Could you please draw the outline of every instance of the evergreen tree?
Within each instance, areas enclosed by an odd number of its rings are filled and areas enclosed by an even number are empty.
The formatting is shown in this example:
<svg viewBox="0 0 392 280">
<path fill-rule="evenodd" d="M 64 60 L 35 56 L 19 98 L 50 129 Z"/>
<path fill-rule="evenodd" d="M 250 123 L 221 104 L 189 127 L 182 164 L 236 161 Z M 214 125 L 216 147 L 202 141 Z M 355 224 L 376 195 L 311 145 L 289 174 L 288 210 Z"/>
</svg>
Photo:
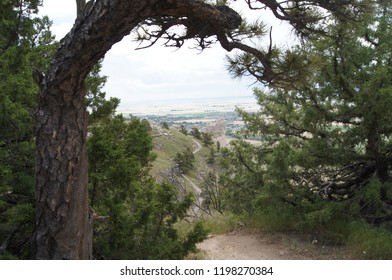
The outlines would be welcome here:
<svg viewBox="0 0 392 280">
<path fill-rule="evenodd" d="M 184 134 L 184 135 L 188 135 L 188 131 L 186 127 L 186 126 L 181 124 L 180 127 L 180 132 Z"/>
<path fill-rule="evenodd" d="M 201 140 L 201 134 L 200 130 L 196 127 L 193 127 L 190 133 L 192 136 L 199 140 Z"/>
<path fill-rule="evenodd" d="M 35 210 L 34 189 L 35 155 L 35 146 L 32 117 L 37 107 L 37 92 L 38 88 L 32 76 L 34 71 L 39 79 L 41 74 L 38 72 L 47 68 L 50 58 L 56 47 L 53 41 L 54 39 L 49 30 L 51 23 L 47 17 L 40 18 L 34 17 L 38 10 L 39 1 L 1 1 L 0 6 L 0 138 L 0 258 L 9 256 L 27 258 L 29 253 L 30 237 L 34 223 Z"/>
<path fill-rule="evenodd" d="M 191 196 L 187 196 L 178 202 L 176 191 L 172 186 L 165 184 L 157 184 L 148 174 L 149 168 L 154 156 L 152 152 L 152 138 L 148 133 L 148 129 L 143 122 L 136 118 L 126 121 L 120 114 L 92 126 L 90 130 L 91 135 L 88 140 L 88 144 L 90 163 L 90 183 L 91 205 L 94 210 L 96 217 L 94 232 L 94 254 L 95 258 L 114 259 L 182 259 L 190 252 L 196 249 L 195 244 L 206 238 L 206 233 L 200 224 L 196 224 L 182 240 L 173 226 L 180 219 L 184 218 L 192 202 Z"/>
<path fill-rule="evenodd" d="M 336 219 L 351 220 L 359 217 L 375 225 L 390 225 L 392 221 L 391 140 L 392 128 L 390 120 L 392 116 L 392 86 L 391 1 L 375 1 L 359 23 L 337 18 L 324 27 L 329 32 L 328 36 L 314 35 L 303 45 L 289 51 L 279 65 L 284 73 L 291 73 L 296 79 L 272 83 L 267 90 L 256 89 L 255 94 L 260 106 L 260 112 L 253 113 L 240 112 L 246 124 L 246 134 L 262 136 L 261 145 L 256 147 L 245 143 L 236 143 L 230 153 L 231 162 L 226 162 L 226 181 L 228 201 L 239 209 L 251 209 L 259 211 L 280 213 L 282 220 L 285 214 L 295 213 L 302 224 L 325 225 Z"/>
<path fill-rule="evenodd" d="M 213 166 L 214 166 L 216 162 L 217 154 L 216 149 L 215 151 L 214 147 L 211 147 L 210 150 L 209 155 L 207 159 L 207 163 Z"/>
<path fill-rule="evenodd" d="M 205 146 L 210 146 L 213 144 L 212 135 L 210 133 L 206 133 L 204 132 L 202 133 L 201 134 L 201 140 Z"/>
<path fill-rule="evenodd" d="M 185 174 L 189 172 L 193 169 L 194 161 L 195 161 L 195 157 L 191 149 L 189 148 L 187 148 L 187 149 L 180 153 L 177 153 L 174 159 L 174 162 L 177 164 L 178 168 L 181 173 Z"/>
</svg>

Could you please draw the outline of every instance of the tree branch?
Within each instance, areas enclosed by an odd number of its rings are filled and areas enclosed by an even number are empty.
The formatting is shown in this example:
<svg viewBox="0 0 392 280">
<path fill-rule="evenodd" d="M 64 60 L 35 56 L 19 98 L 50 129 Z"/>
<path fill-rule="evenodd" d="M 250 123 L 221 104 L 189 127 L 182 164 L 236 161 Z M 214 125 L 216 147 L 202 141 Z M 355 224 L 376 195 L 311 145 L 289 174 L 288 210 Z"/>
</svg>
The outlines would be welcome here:
<svg viewBox="0 0 392 280">
<path fill-rule="evenodd" d="M 342 196 L 343 195 L 352 195 L 354 191 L 358 188 L 367 184 L 376 172 L 376 168 L 374 163 L 365 163 L 361 162 L 356 165 L 350 165 L 342 169 L 339 173 L 340 173 L 348 169 L 348 172 L 343 176 L 336 176 L 323 184 L 320 189 L 319 193 L 331 198 L 333 194 Z"/>
<path fill-rule="evenodd" d="M 269 9 L 274 15 L 278 19 L 289 22 L 300 35 L 319 34 L 327 34 L 317 23 L 328 18 L 335 17 L 347 20 L 357 20 L 358 17 L 367 7 L 361 3 L 356 3 L 350 0 L 333 1 L 317 0 L 308 1 L 294 0 L 285 0 L 281 1 L 273 0 L 245 0 L 249 8 L 253 10 Z"/>
</svg>

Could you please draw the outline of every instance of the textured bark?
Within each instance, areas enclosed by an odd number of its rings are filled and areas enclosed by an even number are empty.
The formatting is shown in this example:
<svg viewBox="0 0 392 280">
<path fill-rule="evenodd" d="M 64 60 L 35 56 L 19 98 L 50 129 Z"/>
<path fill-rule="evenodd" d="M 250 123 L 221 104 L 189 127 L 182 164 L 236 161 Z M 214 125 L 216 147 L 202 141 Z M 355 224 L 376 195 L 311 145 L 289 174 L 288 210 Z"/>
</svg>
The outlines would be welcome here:
<svg viewBox="0 0 392 280">
<path fill-rule="evenodd" d="M 226 28 L 228 19 L 221 11 L 200 1 L 152 0 L 100 0 L 88 2 L 79 14 L 72 30 L 62 41 L 46 75 L 40 79 L 39 108 L 36 114 L 36 133 L 37 155 L 36 188 L 37 209 L 36 226 L 32 239 L 33 259 L 91 259 L 92 219 L 88 209 L 87 176 L 88 161 L 86 148 L 87 116 L 84 104 L 85 92 L 85 78 L 92 68 L 115 43 L 119 41 L 146 18 L 164 16 L 187 16 L 206 22 L 210 25 L 222 30 Z"/>
<path fill-rule="evenodd" d="M 86 0 L 76 0 L 77 8 L 77 17 L 78 17 L 82 14 L 84 9 L 86 5 Z"/>
</svg>

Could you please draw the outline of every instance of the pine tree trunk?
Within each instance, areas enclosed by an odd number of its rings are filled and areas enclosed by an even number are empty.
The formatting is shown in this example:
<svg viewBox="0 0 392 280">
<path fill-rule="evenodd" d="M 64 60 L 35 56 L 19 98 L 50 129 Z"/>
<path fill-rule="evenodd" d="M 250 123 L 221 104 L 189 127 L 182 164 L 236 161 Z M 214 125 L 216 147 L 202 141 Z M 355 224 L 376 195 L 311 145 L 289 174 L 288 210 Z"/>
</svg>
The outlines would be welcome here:
<svg viewBox="0 0 392 280">
<path fill-rule="evenodd" d="M 36 178 L 37 220 L 36 227 L 33 237 L 33 251 L 36 259 L 90 259 L 92 252 L 92 232 L 89 214 L 87 189 L 88 177 L 88 165 L 86 145 L 87 123 L 87 114 L 84 107 L 84 88 L 80 84 L 75 91 L 71 82 L 69 88 L 63 88 L 58 91 L 51 88 L 49 92 L 44 92 L 45 102 L 41 102 L 36 118 L 37 124 L 37 136 L 36 140 L 37 148 L 37 174 Z M 59 92 L 59 94 L 51 94 L 50 92 Z"/>
<path fill-rule="evenodd" d="M 104 0 L 98 2 L 88 10 L 79 15 L 71 32 L 62 40 L 46 76 L 40 79 L 39 108 L 35 116 L 36 128 L 37 161 L 36 168 L 36 227 L 32 237 L 32 258 L 39 259 L 90 259 L 92 255 L 92 218 L 89 213 L 88 200 L 88 164 L 86 143 L 87 129 L 87 113 L 85 107 L 85 79 L 92 68 L 116 42 L 120 40 L 140 22 L 139 9 L 131 5 L 126 1 L 112 1 Z M 130 8 L 133 13 L 129 13 L 130 18 L 125 16 L 124 3 Z M 113 7 L 111 2 L 117 2 L 117 9 Z M 132 1 L 136 3 L 146 1 Z"/>
<path fill-rule="evenodd" d="M 32 257 L 38 259 L 90 259 L 91 255 L 92 224 L 88 208 L 87 183 L 88 165 L 86 144 L 87 126 L 87 114 L 85 108 L 85 78 L 93 67 L 115 43 L 119 41 L 138 25 L 143 20 L 150 17 L 169 16 L 183 17 L 190 16 L 197 18 L 201 28 L 206 24 L 224 30 L 231 20 L 221 11 L 201 1 L 191 0 L 102 0 L 98 1 L 90 1 L 80 7 L 74 27 L 66 37 L 60 41 L 60 46 L 45 76 L 36 75 L 36 81 L 40 84 L 39 107 L 35 117 L 36 127 L 37 160 L 36 175 L 36 194 L 37 204 L 36 227 L 32 237 Z"/>
</svg>

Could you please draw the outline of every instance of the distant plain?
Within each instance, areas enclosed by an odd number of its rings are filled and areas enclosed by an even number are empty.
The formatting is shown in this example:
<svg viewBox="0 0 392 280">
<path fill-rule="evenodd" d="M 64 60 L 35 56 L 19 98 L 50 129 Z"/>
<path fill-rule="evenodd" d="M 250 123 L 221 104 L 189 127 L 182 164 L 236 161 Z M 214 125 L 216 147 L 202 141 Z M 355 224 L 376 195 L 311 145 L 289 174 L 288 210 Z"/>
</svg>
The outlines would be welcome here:
<svg viewBox="0 0 392 280">
<path fill-rule="evenodd" d="M 181 99 L 161 100 L 140 102 L 128 103 L 121 103 L 117 112 L 127 115 L 131 114 L 135 116 L 158 115 L 186 115 L 216 112 L 234 112 L 236 107 L 244 109 L 247 111 L 256 111 L 258 107 L 255 97 L 249 96 L 240 96 L 236 97 L 221 97 L 203 98 Z"/>
</svg>

